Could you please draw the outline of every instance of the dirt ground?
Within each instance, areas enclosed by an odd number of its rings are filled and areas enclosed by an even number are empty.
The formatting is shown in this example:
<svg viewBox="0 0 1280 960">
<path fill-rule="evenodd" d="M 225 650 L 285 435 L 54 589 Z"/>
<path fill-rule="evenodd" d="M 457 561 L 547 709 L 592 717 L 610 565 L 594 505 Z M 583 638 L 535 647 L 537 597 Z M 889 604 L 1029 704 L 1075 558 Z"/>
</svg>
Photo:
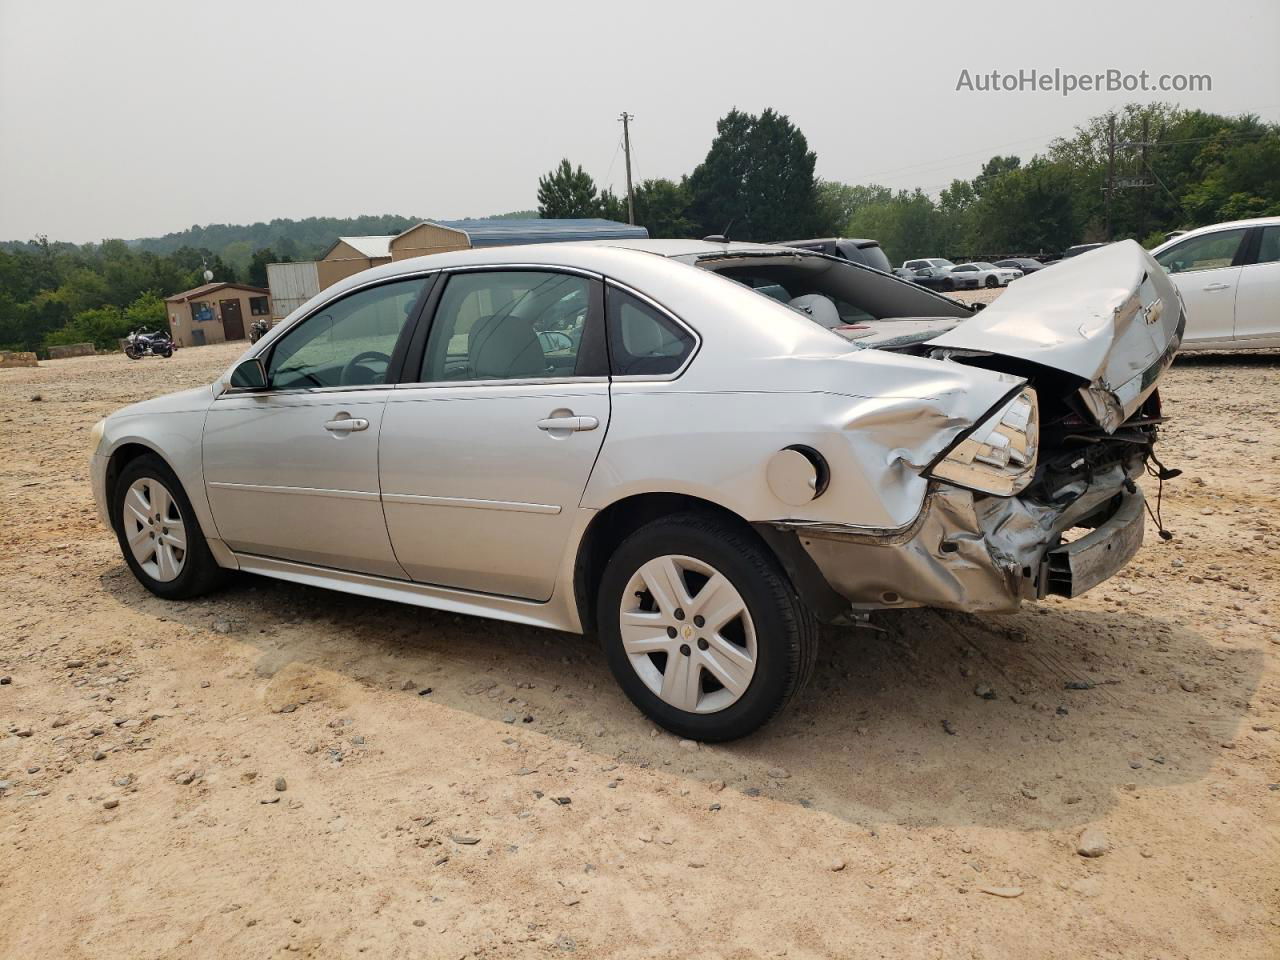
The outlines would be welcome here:
<svg viewBox="0 0 1280 960">
<path fill-rule="evenodd" d="M 173 360 L 71 359 L 0 373 L 0 678 L 0 882 L 0 955 L 7 957 L 580 957 L 1269 958 L 1280 956 L 1280 637 L 1275 580 L 1280 567 L 1280 356 L 1179 359 L 1161 387 L 1170 417 L 1160 454 L 1186 474 L 1165 487 L 1166 544 L 1149 524 L 1146 547 L 1121 576 L 1074 602 L 1051 600 L 999 619 L 919 611 L 877 617 L 879 628 L 829 631 L 813 683 L 784 716 L 749 741 L 703 748 L 659 732 L 623 699 L 592 640 L 246 578 L 205 601 L 165 604 L 138 586 L 95 514 L 86 477 L 90 426 L 126 402 L 214 379 L 241 347 L 182 349 Z M 1076 853 L 1083 829 L 1099 831 L 1108 849 L 1093 859 Z"/>
</svg>

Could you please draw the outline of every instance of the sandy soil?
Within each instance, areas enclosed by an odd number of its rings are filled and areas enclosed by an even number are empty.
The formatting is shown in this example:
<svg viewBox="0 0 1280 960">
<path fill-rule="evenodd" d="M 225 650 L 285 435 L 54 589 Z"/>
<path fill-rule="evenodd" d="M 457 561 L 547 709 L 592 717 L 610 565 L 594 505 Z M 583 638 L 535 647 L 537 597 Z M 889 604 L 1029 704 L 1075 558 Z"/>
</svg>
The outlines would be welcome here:
<svg viewBox="0 0 1280 960">
<path fill-rule="evenodd" d="M 0 902 L 0 955 L 7 957 L 652 957 L 1273 958 L 1280 954 L 1280 724 L 1276 576 L 1280 569 L 1280 357 L 1180 359 L 1166 379 L 1165 461 L 1188 472 L 1165 489 L 1164 516 L 1176 539 L 1149 541 L 1125 574 L 1075 602 L 1048 601 L 1002 619 L 914 611 L 878 619 L 880 630 L 831 631 L 812 685 L 785 716 L 750 741 L 707 749 L 659 733 L 624 700 L 590 640 L 245 578 L 203 602 L 164 604 L 137 586 L 95 515 L 85 473 L 91 424 L 123 403 L 212 379 L 239 347 L 183 349 L 172 361 L 83 358 L 0 372 L 0 678 Z M 1094 859 L 1076 853 L 1083 829 L 1100 831 L 1108 850 Z"/>
</svg>

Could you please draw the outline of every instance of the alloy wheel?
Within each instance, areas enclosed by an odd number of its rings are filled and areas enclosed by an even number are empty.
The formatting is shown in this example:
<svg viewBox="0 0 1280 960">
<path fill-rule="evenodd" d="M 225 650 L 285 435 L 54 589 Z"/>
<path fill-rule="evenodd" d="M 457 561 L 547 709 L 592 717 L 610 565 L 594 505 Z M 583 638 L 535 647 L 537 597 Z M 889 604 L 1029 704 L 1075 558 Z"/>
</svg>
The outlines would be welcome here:
<svg viewBox="0 0 1280 960">
<path fill-rule="evenodd" d="M 648 561 L 633 574 L 624 592 L 619 609 L 621 644 L 634 671 L 651 691 L 666 703 L 685 712 L 704 714 L 727 709 L 745 694 L 756 671 L 757 639 L 753 622 L 743 597 L 724 575 L 703 561 L 688 556 L 666 555 Z"/>
<path fill-rule="evenodd" d="M 187 553 L 187 537 L 183 518 L 176 501 L 168 489 L 159 481 L 151 477 L 141 477 L 130 486 L 124 498 L 121 519 L 127 543 L 136 562 L 147 575 L 160 582 L 171 582 L 182 573 Z"/>
</svg>

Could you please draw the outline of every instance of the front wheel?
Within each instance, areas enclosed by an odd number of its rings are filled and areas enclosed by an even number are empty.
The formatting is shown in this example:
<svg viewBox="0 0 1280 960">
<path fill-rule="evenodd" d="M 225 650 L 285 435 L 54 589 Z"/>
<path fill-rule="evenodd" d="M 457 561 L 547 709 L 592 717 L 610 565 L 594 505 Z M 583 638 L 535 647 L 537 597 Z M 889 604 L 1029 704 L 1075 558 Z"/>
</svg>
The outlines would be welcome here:
<svg viewBox="0 0 1280 960">
<path fill-rule="evenodd" d="M 992 275 L 987 277 L 985 281 L 985 286 L 988 288 L 995 288 L 1001 285 L 1000 281 L 996 276 Z"/>
<path fill-rule="evenodd" d="M 707 515 L 684 514 L 653 522 L 630 536 L 610 558 L 600 585 L 597 614 L 603 648 L 614 676 L 633 703 L 659 725 L 680 736 L 702 741 L 727 741 L 748 735 L 776 715 L 806 682 L 816 660 L 818 625 L 769 550 L 748 530 Z"/>
<path fill-rule="evenodd" d="M 954 291 L 956 287 L 955 281 L 949 278 L 943 281 L 941 286 L 944 291 Z"/>
<path fill-rule="evenodd" d="M 116 482 L 112 499 L 112 510 L 121 551 L 133 574 L 149 591 L 165 599 L 186 599 L 207 593 L 221 582 L 225 573 L 214 560 L 190 502 L 176 476 L 164 461 L 152 455 L 144 455 L 126 464 Z"/>
<path fill-rule="evenodd" d="M 127 357 L 132 360 L 136 360 L 140 359 L 141 355 L 137 349 L 131 345 L 125 347 L 124 352 Z"/>
</svg>

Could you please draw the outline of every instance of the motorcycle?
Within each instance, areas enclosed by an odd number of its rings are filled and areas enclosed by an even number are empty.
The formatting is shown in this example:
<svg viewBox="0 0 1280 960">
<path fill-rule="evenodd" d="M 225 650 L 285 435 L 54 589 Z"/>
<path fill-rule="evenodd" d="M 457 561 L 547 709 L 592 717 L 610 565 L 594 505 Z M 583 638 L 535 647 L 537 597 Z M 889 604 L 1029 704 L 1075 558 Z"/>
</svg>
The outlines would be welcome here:
<svg viewBox="0 0 1280 960">
<path fill-rule="evenodd" d="M 251 343 L 255 343 L 268 333 L 270 329 L 270 324 L 266 318 L 259 318 L 253 322 L 250 329 L 249 338 Z"/>
<path fill-rule="evenodd" d="M 167 332 L 148 333 L 144 331 L 133 331 L 126 337 L 124 351 L 127 357 L 135 361 L 146 356 L 160 356 L 166 358 L 171 357 L 175 349 L 175 345 Z"/>
</svg>

